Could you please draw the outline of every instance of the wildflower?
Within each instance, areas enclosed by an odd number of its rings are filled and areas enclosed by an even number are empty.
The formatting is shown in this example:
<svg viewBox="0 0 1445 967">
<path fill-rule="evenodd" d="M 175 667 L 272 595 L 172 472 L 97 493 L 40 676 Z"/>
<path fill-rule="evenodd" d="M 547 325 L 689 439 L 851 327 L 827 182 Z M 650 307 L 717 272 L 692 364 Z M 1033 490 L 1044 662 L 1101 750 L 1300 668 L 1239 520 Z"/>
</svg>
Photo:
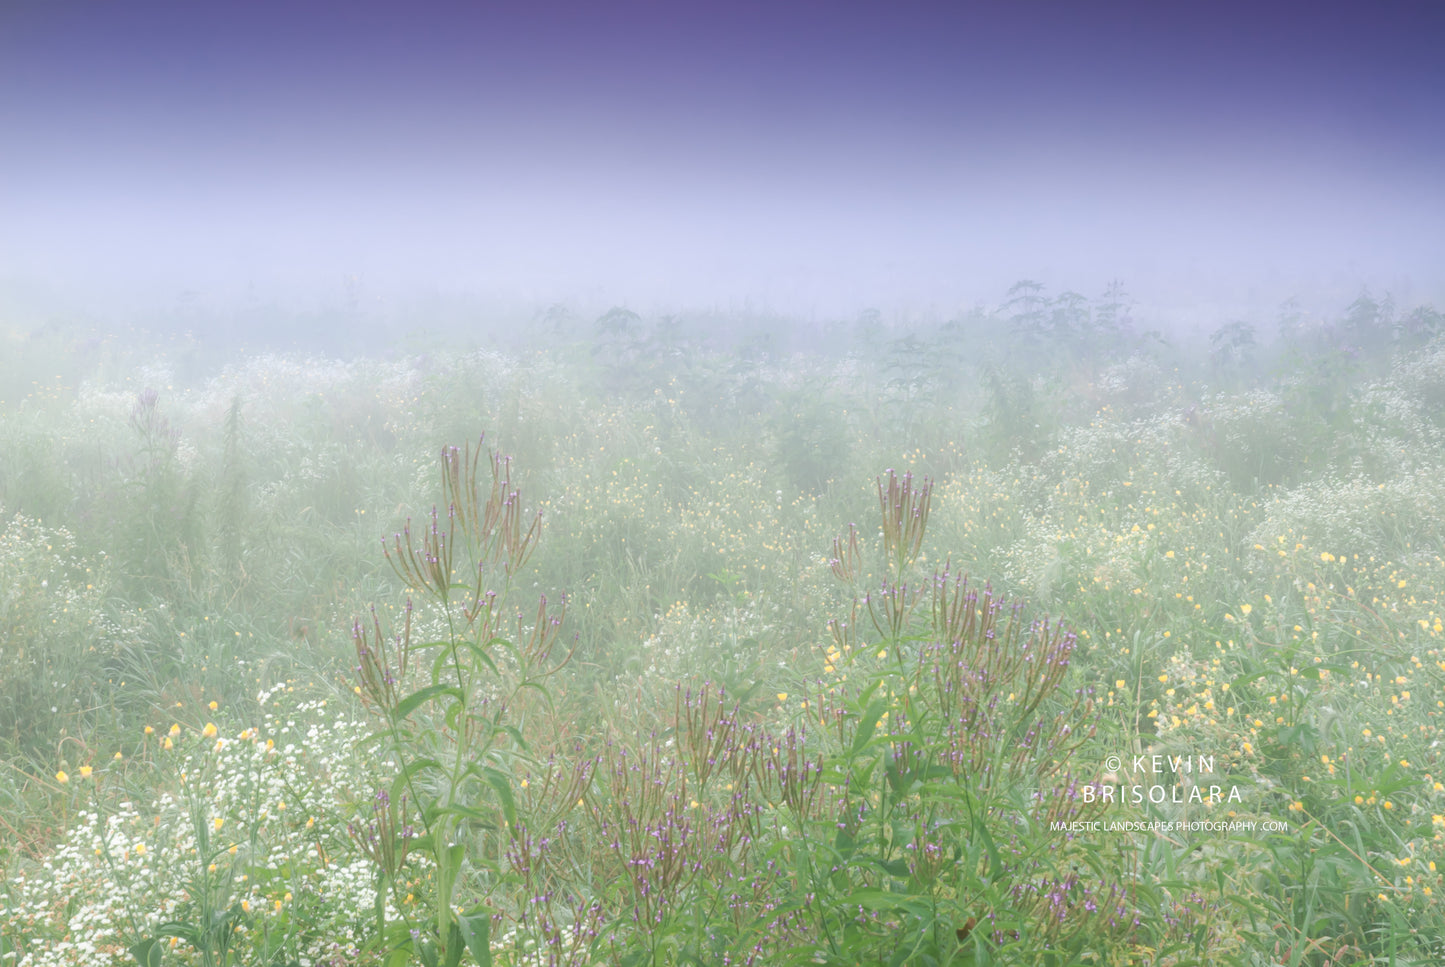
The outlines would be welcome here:
<svg viewBox="0 0 1445 967">
<path fill-rule="evenodd" d="M 144 729 L 144 735 L 150 735 L 154 734 L 154 729 L 151 725 L 146 725 Z"/>
<path fill-rule="evenodd" d="M 61 784 L 66 784 L 69 780 L 68 774 L 63 770 L 56 772 L 55 777 L 56 781 Z"/>
<path fill-rule="evenodd" d="M 135 846 L 135 851 L 137 856 L 141 856 L 145 855 L 147 848 L 144 843 L 137 843 Z"/>
<path fill-rule="evenodd" d="M 80 774 L 82 778 L 89 778 L 92 772 L 92 767 L 87 765 L 80 768 Z"/>
<path fill-rule="evenodd" d="M 203 736 L 207 738 L 212 738 L 216 736 L 218 730 L 214 723 L 208 722 L 202 732 Z"/>
<path fill-rule="evenodd" d="M 182 727 L 177 723 L 173 723 L 169 730 L 169 735 L 173 737 L 179 736 Z"/>
<path fill-rule="evenodd" d="M 215 711 L 218 710 L 218 701 L 212 700 L 208 706 L 211 711 Z"/>
</svg>

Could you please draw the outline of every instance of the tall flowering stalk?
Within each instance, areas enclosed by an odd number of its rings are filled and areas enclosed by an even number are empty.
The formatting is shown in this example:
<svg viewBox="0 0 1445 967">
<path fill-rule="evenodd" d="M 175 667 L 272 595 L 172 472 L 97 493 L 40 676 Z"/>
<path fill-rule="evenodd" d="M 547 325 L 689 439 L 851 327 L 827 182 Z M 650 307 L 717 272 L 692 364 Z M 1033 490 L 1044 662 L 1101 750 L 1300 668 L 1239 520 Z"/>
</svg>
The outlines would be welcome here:
<svg viewBox="0 0 1445 967">
<path fill-rule="evenodd" d="M 1070 770 L 1074 756 L 1094 736 L 1092 696 L 1087 689 L 1069 690 L 1076 636 L 1057 622 L 1026 619 L 1021 605 L 1005 603 L 986 586 L 981 591 L 947 565 L 927 576 L 917 568 L 928 518 L 932 484 L 890 471 L 878 480 L 882 559 L 871 573 L 856 526 L 834 540 L 831 571 L 854 594 L 850 613 L 832 622 L 821 677 L 804 707 L 827 747 L 814 772 L 807 757 L 794 756 L 791 732 L 771 747 L 772 781 L 807 846 L 795 868 L 813 918 L 810 931 L 819 956 L 837 962 L 871 962 L 887 955 L 897 962 L 946 962 L 962 956 L 1028 958 L 1046 951 L 1076 950 L 1125 924 L 1131 912 L 1122 889 L 1078 874 L 1089 858 L 1055 829 L 1098 816 L 1101 805 L 1086 802 Z"/>
<path fill-rule="evenodd" d="M 891 468 L 886 472 L 888 479 L 886 487 L 881 477 L 877 481 L 884 547 L 884 556 L 893 572 L 894 580 L 900 580 L 902 573 L 918 558 L 930 509 L 933 482 L 927 477 L 916 487 L 911 473 L 905 473 L 900 477 Z"/>
<path fill-rule="evenodd" d="M 410 522 L 382 544 L 387 561 L 412 592 L 430 598 L 442 616 L 447 633 L 437 641 L 413 641 L 413 602 L 408 598 L 401 629 L 388 635 L 374 611 L 369 622 L 353 624 L 358 695 L 383 726 L 372 738 L 384 750 L 397 774 L 390 789 L 379 791 L 371 820 L 354 826 L 353 836 L 374 863 L 383 889 L 400 881 L 408 856 L 421 854 L 435 864 L 434 918 L 425 930 L 404 921 L 382 927 L 389 956 L 413 956 L 425 964 L 455 966 L 467 952 L 482 965 L 490 962 L 491 909 L 482 903 L 460 913 L 456 906 L 465 882 L 470 893 L 485 893 L 500 882 L 503 857 L 518 821 L 512 782 L 513 761 L 526 752 L 522 734 L 508 719 L 523 689 L 538 689 L 572 657 L 558 646 L 567 598 L 552 604 L 543 596 L 531 621 L 509 603 L 515 580 L 534 550 L 541 531 L 541 514 L 525 515 L 520 491 L 512 485 L 510 458 L 495 454 L 483 465 L 481 440 L 475 446 L 443 448 L 439 463 L 443 500 L 418 532 Z"/>
</svg>

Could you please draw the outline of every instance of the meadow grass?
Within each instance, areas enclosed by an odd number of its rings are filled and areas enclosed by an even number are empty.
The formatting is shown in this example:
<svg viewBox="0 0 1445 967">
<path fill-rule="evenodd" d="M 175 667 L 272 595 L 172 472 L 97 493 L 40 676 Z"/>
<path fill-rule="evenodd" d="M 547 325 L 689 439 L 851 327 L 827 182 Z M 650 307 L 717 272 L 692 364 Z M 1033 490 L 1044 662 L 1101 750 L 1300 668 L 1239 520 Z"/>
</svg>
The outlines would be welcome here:
<svg viewBox="0 0 1445 967">
<path fill-rule="evenodd" d="M 1445 792 L 1440 720 L 1445 713 L 1445 351 L 1435 314 L 1323 323 L 1266 347 L 1222 326 L 1211 354 L 1126 336 L 1109 305 L 1018 315 L 995 355 L 962 352 L 1006 312 L 902 333 L 865 319 L 825 352 L 727 346 L 703 327 L 617 312 L 543 349 L 339 361 L 278 355 L 239 357 L 185 381 L 172 369 L 196 347 L 8 335 L 11 378 L 0 409 L 0 963 L 25 964 L 787 964 L 1435 964 L 1445 955 Z"/>
</svg>

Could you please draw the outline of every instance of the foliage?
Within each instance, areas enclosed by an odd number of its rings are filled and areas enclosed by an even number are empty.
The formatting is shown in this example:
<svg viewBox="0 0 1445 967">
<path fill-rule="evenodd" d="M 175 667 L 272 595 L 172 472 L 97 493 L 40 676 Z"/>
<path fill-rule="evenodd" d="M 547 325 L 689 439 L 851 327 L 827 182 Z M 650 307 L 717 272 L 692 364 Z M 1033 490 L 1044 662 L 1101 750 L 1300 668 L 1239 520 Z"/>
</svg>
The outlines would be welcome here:
<svg viewBox="0 0 1445 967">
<path fill-rule="evenodd" d="M 193 341 L 86 344 L 59 331 L 6 343 L 0 470 L 0 963 L 861 963 L 1438 964 L 1445 838 L 1443 421 L 1438 314 L 1367 295 L 1329 321 L 1289 308 L 1280 339 L 1246 318 L 1176 347 L 1136 335 L 1150 323 L 1117 284 L 1096 301 L 1023 283 L 1002 307 L 907 323 L 880 314 L 786 331 L 764 317 L 548 314 L 546 346 L 511 357 L 487 350 L 350 361 L 264 355 L 232 361 L 198 384 L 176 375 L 205 364 Z M 473 448 L 437 448 L 489 425 L 516 462 Z M 1104 801 L 1101 793 L 1158 785 L 1164 798 Z M 1177 773 L 1184 756 L 1203 756 L 1208 775 Z M 1211 783 L 1238 796 L 1188 798 Z"/>
<path fill-rule="evenodd" d="M 526 690 L 537 690 L 572 657 L 553 654 L 566 608 L 566 596 L 550 610 L 544 595 L 529 628 L 512 611 L 511 592 L 540 534 L 541 514 L 525 522 L 520 493 L 512 487 L 509 458 L 494 454 L 490 460 L 491 482 L 487 489 L 478 473 L 483 447 L 444 448 L 440 461 L 445 516 L 435 506 L 420 535 L 413 535 L 410 522 L 383 547 L 392 566 L 406 585 L 436 602 L 447 632 L 435 641 L 413 642 L 409 602 L 401 631 L 388 637 L 374 611 L 370 629 L 357 620 L 353 630 L 360 694 L 382 728 L 366 746 L 376 747 L 396 778 L 377 792 L 374 825 L 354 835 L 377 870 L 376 932 L 388 963 L 411 954 L 427 965 L 459 963 L 465 950 L 482 963 L 489 963 L 491 911 L 484 901 L 496 888 L 502 831 L 518 821 L 511 783 L 516 758 L 527 744 L 512 719 Z M 435 871 L 431 920 L 422 932 L 410 918 L 389 922 L 381 896 L 402 891 L 409 852 L 422 853 Z M 483 900 L 457 912 L 463 887 L 466 895 Z"/>
</svg>

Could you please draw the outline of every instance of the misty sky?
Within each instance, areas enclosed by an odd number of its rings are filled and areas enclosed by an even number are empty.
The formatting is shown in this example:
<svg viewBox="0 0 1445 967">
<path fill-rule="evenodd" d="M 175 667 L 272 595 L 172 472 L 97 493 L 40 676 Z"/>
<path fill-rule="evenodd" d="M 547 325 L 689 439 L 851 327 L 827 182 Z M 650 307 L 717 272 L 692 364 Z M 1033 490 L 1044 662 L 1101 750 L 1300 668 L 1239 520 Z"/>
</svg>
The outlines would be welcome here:
<svg viewBox="0 0 1445 967">
<path fill-rule="evenodd" d="M 1350 297 L 1362 282 L 1417 300 L 1439 299 L 1445 283 L 1445 3 L 1314 3 L 449 3 L 155 0 L 3 0 L 0 4 L 0 285 L 69 293 L 334 293 L 353 274 L 366 294 L 435 288 L 549 303 L 755 305 L 809 314 L 874 305 L 949 306 L 994 298 L 1023 276 L 1096 295 L 1116 275 L 1138 294 L 1183 302 L 1269 300 L 1331 286 Z"/>
</svg>

